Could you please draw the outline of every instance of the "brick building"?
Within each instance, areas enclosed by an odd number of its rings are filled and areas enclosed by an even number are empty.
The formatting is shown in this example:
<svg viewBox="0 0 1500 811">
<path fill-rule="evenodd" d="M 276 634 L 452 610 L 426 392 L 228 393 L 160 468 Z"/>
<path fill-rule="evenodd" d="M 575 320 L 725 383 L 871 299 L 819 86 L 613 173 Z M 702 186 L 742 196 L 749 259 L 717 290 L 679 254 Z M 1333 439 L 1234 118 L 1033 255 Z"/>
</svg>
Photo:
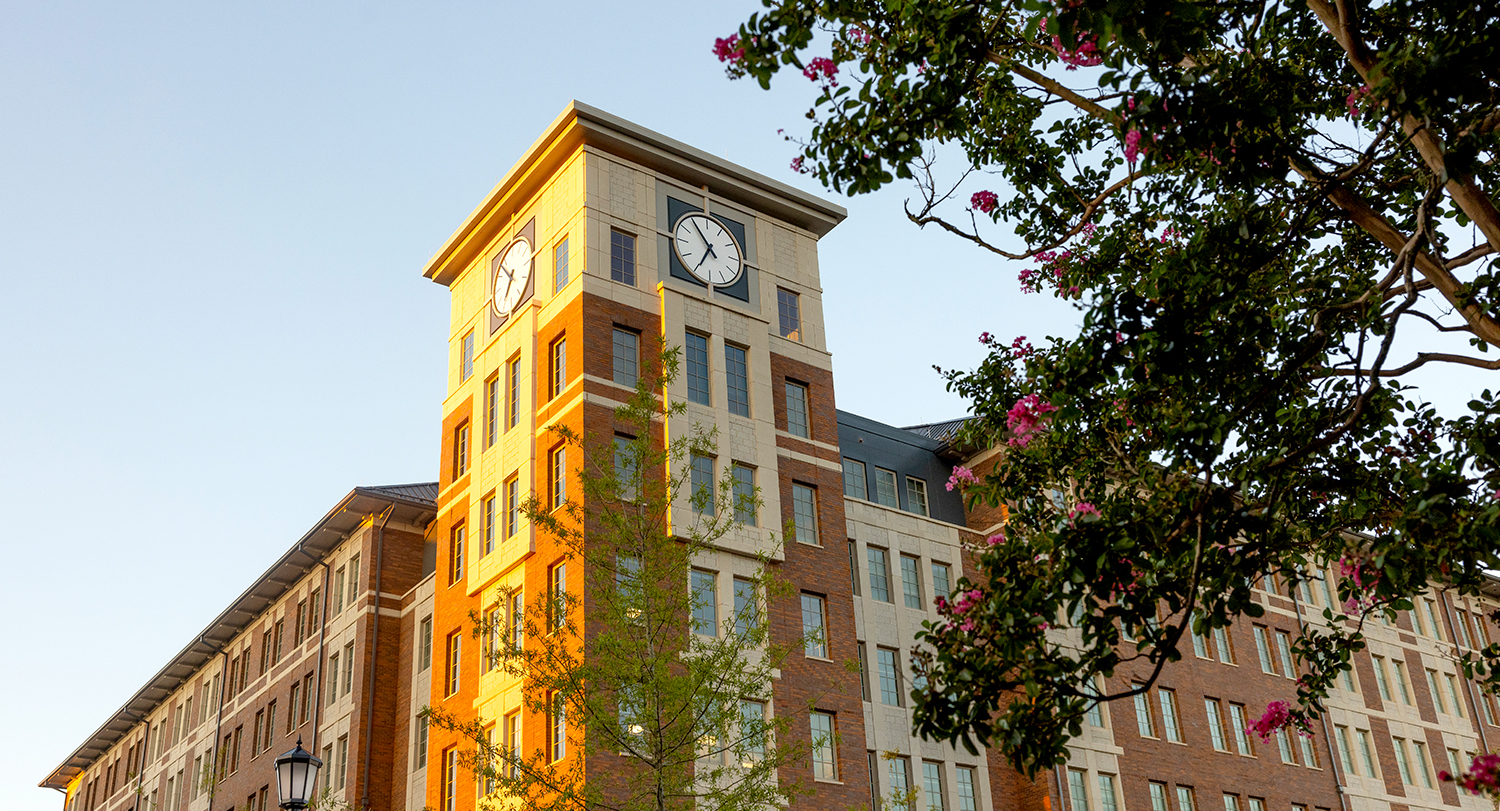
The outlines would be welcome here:
<svg viewBox="0 0 1500 811">
<path fill-rule="evenodd" d="M 769 713 L 790 715 L 793 738 L 813 744 L 813 757 L 792 775 L 814 790 L 799 808 L 858 808 L 915 789 L 918 809 L 1054 811 L 1349 811 L 1480 806 L 1434 778 L 1452 760 L 1490 749 L 1498 708 L 1455 671 L 1447 655 L 1489 641 L 1495 592 L 1480 603 L 1435 591 L 1393 625 L 1374 628 L 1355 675 L 1336 692 L 1327 723 L 1311 739 L 1251 740 L 1240 731 L 1269 701 L 1294 694 L 1287 639 L 1331 598 L 1317 587 L 1294 593 L 1264 580 L 1265 617 L 1194 642 L 1194 652 L 1134 703 L 1098 708 L 1074 746 L 1071 762 L 1036 781 L 1024 779 L 991 753 L 975 755 L 911 736 L 908 699 L 914 633 L 962 574 L 962 544 L 987 534 L 998 517 L 971 513 L 943 485 L 953 464 L 994 465 L 997 451 L 954 446 L 955 422 L 897 429 L 838 410 L 823 322 L 816 242 L 846 216 L 842 208 L 576 102 L 563 112 L 428 263 L 423 274 L 451 291 L 449 367 L 436 483 L 355 489 L 41 784 L 67 791 L 66 811 L 260 811 L 276 805 L 269 761 L 299 738 L 326 761 L 320 784 L 355 809 L 465 811 L 478 806 L 480 788 L 459 762 L 463 742 L 424 724 L 418 714 L 428 704 L 495 728 L 496 739 L 534 750 L 550 736 L 547 720 L 522 709 L 517 679 L 482 667 L 470 613 L 543 598 L 552 589 L 581 590 L 583 573 L 515 507 L 529 493 L 549 503 L 577 497 L 577 465 L 551 432 L 559 424 L 596 436 L 618 433 L 611 410 L 629 395 L 651 336 L 683 347 L 683 372 L 666 394 L 687 405 L 686 421 L 718 428 L 719 455 L 700 460 L 710 481 L 729 473 L 762 492 L 762 511 L 698 563 L 726 617 L 733 611 L 734 577 L 752 574 L 762 553 L 799 594 L 769 609 L 773 631 L 792 639 L 810 622 L 826 631 L 827 648 L 792 656 L 775 682 Z M 770 545 L 765 530 L 791 524 L 788 538 Z M 678 419 L 663 429 L 670 438 L 688 430 Z"/>
</svg>

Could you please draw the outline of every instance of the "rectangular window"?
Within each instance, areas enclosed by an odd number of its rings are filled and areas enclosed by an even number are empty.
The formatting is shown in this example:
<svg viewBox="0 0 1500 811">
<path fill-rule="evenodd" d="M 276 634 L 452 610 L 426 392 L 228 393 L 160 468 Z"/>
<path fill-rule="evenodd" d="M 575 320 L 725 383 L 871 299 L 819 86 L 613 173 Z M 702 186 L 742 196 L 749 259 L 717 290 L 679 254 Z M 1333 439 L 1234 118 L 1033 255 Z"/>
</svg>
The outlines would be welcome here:
<svg viewBox="0 0 1500 811">
<path fill-rule="evenodd" d="M 566 624 L 567 611 L 566 563 L 558 563 L 550 568 L 548 581 L 549 585 L 548 604 L 549 626 L 554 629 L 560 629 Z"/>
<path fill-rule="evenodd" d="M 484 443 L 486 448 L 493 447 L 498 434 L 499 384 L 499 378 L 497 374 L 486 380 L 484 389 L 485 429 Z"/>
<path fill-rule="evenodd" d="M 289 734 L 297 727 L 297 711 L 299 704 L 298 700 L 300 696 L 300 682 L 293 681 L 289 689 L 289 696 L 288 715 L 286 723 L 286 733 Z"/>
<path fill-rule="evenodd" d="M 617 385 L 634 388 L 639 380 L 639 334 L 616 326 L 613 331 L 612 366 L 612 380 Z"/>
<path fill-rule="evenodd" d="M 691 454 L 690 473 L 691 502 L 693 511 L 713 517 L 716 513 L 716 494 L 714 464 L 714 458 L 697 454 Z"/>
<path fill-rule="evenodd" d="M 566 755 L 567 732 L 566 719 L 566 703 L 563 696 L 555 690 L 549 697 L 548 705 L 550 709 L 548 726 L 549 734 L 549 748 L 552 762 L 562 761 Z"/>
<path fill-rule="evenodd" d="M 1405 739 L 1393 737 L 1393 747 L 1402 783 L 1406 785 L 1415 785 L 1410 766 L 1408 753 Z"/>
<path fill-rule="evenodd" d="M 1210 656 L 1207 637 L 1196 630 L 1198 619 L 1196 612 L 1189 622 L 1189 628 L 1192 633 L 1192 640 L 1195 657 L 1209 660 Z"/>
<path fill-rule="evenodd" d="M 1455 676 L 1450 674 L 1443 674 L 1443 678 L 1445 682 L 1450 700 L 1450 705 L 1454 714 L 1461 718 L 1467 717 L 1464 710 L 1463 702 L 1460 697 L 1456 684 Z"/>
<path fill-rule="evenodd" d="M 1440 713 L 1447 713 L 1447 709 L 1442 694 L 1439 689 L 1436 670 L 1428 669 L 1425 672 L 1426 678 L 1435 708 Z"/>
<path fill-rule="evenodd" d="M 717 636 L 718 619 L 717 614 L 716 573 L 697 569 L 693 569 L 690 573 L 692 600 L 692 613 L 693 629 L 695 633 L 707 636 Z"/>
<path fill-rule="evenodd" d="M 465 528 L 462 524 L 452 529 L 450 536 L 449 577 L 449 586 L 455 584 L 463 577 L 465 562 L 464 558 Z"/>
<path fill-rule="evenodd" d="M 298 602 L 296 613 L 296 621 L 294 627 L 293 641 L 294 645 L 300 645 L 306 637 L 310 623 L 308 621 L 307 614 L 308 600 L 302 600 Z"/>
<path fill-rule="evenodd" d="M 1409 680 L 1407 676 L 1405 662 L 1393 659 L 1392 663 L 1397 685 L 1403 702 L 1410 706 L 1414 704 Z"/>
<path fill-rule="evenodd" d="M 857 656 L 859 669 L 859 677 L 861 689 L 861 697 L 863 701 L 872 701 L 869 683 L 869 670 L 867 658 L 866 644 L 861 641 L 856 641 Z"/>
<path fill-rule="evenodd" d="M 561 395 L 566 387 L 568 378 L 567 363 L 567 348 L 565 338 L 558 338 L 549 346 L 549 398 L 555 398 Z"/>
<path fill-rule="evenodd" d="M 414 758 L 415 768 L 426 768 L 427 762 L 429 731 L 429 720 L 427 716 L 421 715 L 416 718 L 416 731 L 414 745 Z"/>
<path fill-rule="evenodd" d="M 738 522 L 747 526 L 757 526 L 756 506 L 755 469 L 739 463 L 734 463 L 731 468 L 733 485 L 732 494 L 734 500 L 735 516 Z"/>
<path fill-rule="evenodd" d="M 461 644 L 462 640 L 460 631 L 454 631 L 447 636 L 445 643 L 445 696 L 455 695 L 459 690 L 460 686 Z"/>
<path fill-rule="evenodd" d="M 910 769 L 909 758 L 903 757 L 890 758 L 888 765 L 888 775 L 892 794 L 897 797 L 904 797 L 908 792 L 910 784 Z M 912 811 L 912 809 L 897 805 L 893 808 L 899 808 L 903 811 Z"/>
<path fill-rule="evenodd" d="M 946 599 L 950 596 L 952 590 L 949 567 L 946 563 L 933 562 L 931 566 L 933 582 L 934 597 Z"/>
<path fill-rule="evenodd" d="M 553 277 L 553 284 L 554 293 L 560 292 L 567 284 L 569 280 L 569 261 L 568 238 L 564 237 L 554 248 Z"/>
<path fill-rule="evenodd" d="M 504 483 L 505 505 L 505 538 L 515 537 L 519 529 L 520 514 L 519 503 L 519 480 L 515 476 Z"/>
<path fill-rule="evenodd" d="M 1101 811 L 1118 811 L 1118 802 L 1116 794 L 1115 775 L 1100 773 L 1098 778 L 1101 807 Z"/>
<path fill-rule="evenodd" d="M 1289 635 L 1282 631 L 1276 631 L 1277 649 L 1284 675 L 1288 678 L 1296 679 L 1297 675 L 1292 656 Z"/>
<path fill-rule="evenodd" d="M 746 417 L 750 417 L 750 398 L 748 384 L 748 375 L 747 352 L 744 348 L 726 343 L 725 348 L 726 394 L 730 413 Z"/>
<path fill-rule="evenodd" d="M 956 768 L 956 772 L 958 791 L 957 797 L 958 801 L 957 807 L 958 811 L 978 811 L 977 781 L 974 768 L 961 766 Z"/>
<path fill-rule="evenodd" d="M 457 480 L 468 472 L 469 423 L 466 421 L 457 427 L 454 436 L 453 479 Z"/>
<path fill-rule="evenodd" d="M 521 717 L 519 712 L 514 712 L 506 716 L 505 722 L 506 736 L 505 747 L 511 759 L 505 771 L 505 776 L 515 778 L 519 776 L 519 770 L 517 764 L 522 755 L 521 742 Z"/>
<path fill-rule="evenodd" d="M 1223 795 L 1225 811 L 1240 811 L 1239 799 L 1237 795 L 1227 793 Z"/>
<path fill-rule="evenodd" d="M 1167 740 L 1180 743 L 1184 742 L 1178 721 L 1177 708 L 1174 691 L 1169 689 L 1159 689 L 1158 691 L 1164 723 L 1164 729 Z"/>
<path fill-rule="evenodd" d="M 252 758 L 258 755 L 262 749 L 268 746 L 269 742 L 265 727 L 265 712 L 262 710 L 256 713 L 253 726 L 251 754 Z"/>
<path fill-rule="evenodd" d="M 456 811 L 456 797 L 458 770 L 458 753 L 456 749 L 447 749 L 443 754 L 443 764 L 444 772 L 442 780 L 440 811 Z"/>
<path fill-rule="evenodd" d="M 1176 790 L 1178 806 L 1179 811 L 1195 811 L 1195 801 L 1194 792 L 1191 787 L 1181 786 L 1177 786 Z"/>
<path fill-rule="evenodd" d="M 874 471 L 875 489 L 875 502 L 891 508 L 900 509 L 896 487 L 896 474 L 892 471 L 877 467 Z"/>
<path fill-rule="evenodd" d="M 302 693 L 303 697 L 299 718 L 301 723 L 305 723 L 311 718 L 312 706 L 314 699 L 314 673 L 310 673 L 304 676 Z"/>
<path fill-rule="evenodd" d="M 801 593 L 802 620 L 805 654 L 811 658 L 827 659 L 829 649 L 826 625 L 825 602 L 823 596 Z"/>
<path fill-rule="evenodd" d="M 877 647 L 877 673 L 881 699 L 881 703 L 888 706 L 900 707 L 904 706 L 902 683 L 902 673 L 899 652 L 892 649 Z"/>
<path fill-rule="evenodd" d="M 862 462 L 844 457 L 843 462 L 843 480 L 845 496 L 864 500 L 868 500 L 867 486 L 865 475 L 865 467 Z"/>
<path fill-rule="evenodd" d="M 615 230 L 611 230 L 611 241 L 610 277 L 612 281 L 632 286 L 636 283 L 635 265 L 636 261 L 636 241 L 634 236 Z"/>
<path fill-rule="evenodd" d="M 1390 690 L 1386 671 L 1384 658 L 1380 656 L 1372 655 L 1371 659 L 1379 693 L 1384 702 L 1393 700 Z"/>
<path fill-rule="evenodd" d="M 685 338 L 686 378 L 688 390 L 688 400 L 693 403 L 711 405 L 708 357 L 708 340 L 706 336 L 692 332 L 686 332 Z"/>
<path fill-rule="evenodd" d="M 1283 728 L 1275 734 L 1282 763 L 1295 764 L 1295 759 L 1291 745 L 1288 730 Z"/>
<path fill-rule="evenodd" d="M 1217 649 L 1218 658 L 1221 663 L 1232 664 L 1235 662 L 1234 652 L 1227 631 L 1224 627 L 1217 627 L 1212 631 Z"/>
<path fill-rule="evenodd" d="M 759 605 L 754 581 L 740 577 L 733 577 L 734 614 L 735 630 L 741 637 L 748 637 L 759 631 Z"/>
<path fill-rule="evenodd" d="M 743 752 L 751 758 L 758 760 L 765 755 L 767 738 L 764 703 L 758 701 L 742 700 L 740 704 L 741 715 L 740 720 Z"/>
<path fill-rule="evenodd" d="M 558 446 L 551 451 L 549 469 L 549 487 L 550 509 L 555 510 L 562 506 L 566 499 L 566 483 L 567 479 L 566 458 L 566 446 Z"/>
<path fill-rule="evenodd" d="M 635 438 L 617 434 L 614 438 L 614 479 L 616 487 L 616 494 L 621 500 L 634 501 L 639 495 L 640 478 L 637 474 L 637 461 L 638 451 L 634 446 Z"/>
<path fill-rule="evenodd" d="M 524 642 L 524 605 L 523 592 L 518 590 L 511 593 L 509 597 L 509 608 L 508 625 L 511 647 L 515 650 L 521 650 Z"/>
<path fill-rule="evenodd" d="M 342 690 L 342 695 L 348 695 L 352 688 L 353 677 L 355 661 L 354 656 L 354 642 L 349 642 L 344 646 L 345 662 L 344 678 Z"/>
<path fill-rule="evenodd" d="M 908 608 L 921 609 L 926 608 L 922 596 L 919 561 L 916 557 L 902 554 L 899 559 L 901 568 L 903 597 L 904 605 Z"/>
<path fill-rule="evenodd" d="M 804 438 L 811 438 L 810 432 L 809 409 L 809 393 L 808 386 L 787 380 L 785 388 L 787 423 L 787 429 L 790 434 Z"/>
<path fill-rule="evenodd" d="M 1309 768 L 1321 768 L 1313 743 L 1313 739 L 1309 736 L 1299 735 L 1296 736 L 1300 746 L 1303 760 L 1303 765 Z"/>
<path fill-rule="evenodd" d="M 930 516 L 928 504 L 925 480 L 908 476 L 906 479 L 908 511 L 924 516 Z"/>
<path fill-rule="evenodd" d="M 1348 728 L 1337 724 L 1335 730 L 1339 760 L 1346 774 L 1358 774 L 1351 750 Z"/>
<path fill-rule="evenodd" d="M 1415 758 L 1415 768 L 1421 778 L 1423 785 L 1429 789 L 1435 788 L 1432 772 L 1425 743 L 1420 741 L 1412 741 Z"/>
<path fill-rule="evenodd" d="M 419 627 L 419 649 L 418 653 L 419 663 L 419 672 L 424 672 L 431 666 L 433 633 L 433 618 L 429 616 L 421 620 Z"/>
<path fill-rule="evenodd" d="M 484 498 L 482 504 L 482 531 L 483 539 L 482 554 L 488 554 L 494 551 L 496 531 L 496 497 L 492 495 Z"/>
<path fill-rule="evenodd" d="M 1468 631 L 1467 620 L 1464 612 L 1454 608 L 1454 625 L 1456 629 L 1459 643 L 1464 647 L 1472 648 L 1473 646 Z M 1460 773 L 1455 769 L 1454 774 Z"/>
<path fill-rule="evenodd" d="M 1154 722 L 1145 690 L 1139 685 L 1132 685 L 1133 689 L 1141 690 L 1132 697 L 1138 725 L 1138 732 L 1141 737 L 1152 738 L 1156 737 Z"/>
<path fill-rule="evenodd" d="M 328 665 L 329 674 L 330 678 L 327 699 L 327 704 L 331 705 L 337 699 L 338 693 L 339 654 L 335 653 L 329 656 Z"/>
<path fill-rule="evenodd" d="M 801 543 L 817 546 L 821 546 L 818 521 L 816 489 L 809 485 L 793 482 L 792 486 L 793 506 L 793 518 L 796 540 Z"/>
<path fill-rule="evenodd" d="M 1267 629 L 1259 625 L 1254 625 L 1254 634 L 1261 667 L 1264 672 L 1274 674 L 1275 670 L 1270 650 Z"/>
<path fill-rule="evenodd" d="M 1169 811 L 1168 807 L 1166 785 L 1161 783 L 1148 782 L 1152 811 Z"/>
<path fill-rule="evenodd" d="M 1067 770 L 1070 805 L 1070 811 L 1090 811 L 1087 789 L 1086 772 L 1081 769 L 1071 768 Z"/>
<path fill-rule="evenodd" d="M 860 579 L 858 569 L 857 556 L 858 552 L 857 541 L 851 539 L 848 543 L 849 557 L 848 561 L 851 581 L 851 593 L 856 597 L 861 595 L 861 590 Z"/>
<path fill-rule="evenodd" d="M 1205 704 L 1211 741 L 1213 748 L 1218 751 L 1228 751 L 1228 746 L 1224 731 L 1221 705 L 1218 699 L 1205 698 Z"/>
<path fill-rule="evenodd" d="M 813 710 L 810 714 L 813 771 L 815 780 L 838 781 L 838 768 L 835 736 L 836 732 L 835 717 L 833 713 L 824 712 Z"/>
<path fill-rule="evenodd" d="M 892 602 L 891 587 L 888 569 L 888 555 L 886 550 L 877 547 L 867 546 L 867 561 L 869 573 L 870 595 L 873 599 L 884 602 Z"/>
<path fill-rule="evenodd" d="M 946 795 L 941 764 L 928 761 L 923 761 L 923 788 L 928 811 L 946 811 Z M 1106 809 L 1106 811 L 1114 811 L 1114 809 Z"/>
<path fill-rule="evenodd" d="M 1441 627 L 1436 617 L 1434 610 L 1434 602 L 1430 599 L 1423 599 L 1422 605 L 1429 626 L 1432 630 L 1432 636 L 1439 641 L 1445 641 Z"/>
<path fill-rule="evenodd" d="M 1095 701 L 1090 703 L 1086 711 L 1086 718 L 1090 726 L 1101 728 L 1105 727 L 1105 721 L 1103 715 L 1103 707 L 1102 702 Z M 1102 683 L 1096 675 L 1093 681 L 1094 692 L 1098 695 L 1103 695 L 1104 692 Z"/>
<path fill-rule="evenodd" d="M 519 371 L 520 359 L 518 355 L 507 362 L 507 389 L 505 422 L 507 430 L 516 426 L 519 418 Z"/>
<path fill-rule="evenodd" d="M 461 343 L 461 382 L 466 380 L 473 374 L 473 366 L 475 342 L 475 337 L 472 331 L 464 336 Z"/>
<path fill-rule="evenodd" d="M 1360 747 L 1361 761 L 1365 768 L 1365 775 L 1372 777 L 1379 777 L 1379 772 L 1377 768 L 1370 734 L 1369 730 L 1356 729 L 1356 736 Z"/>
<path fill-rule="evenodd" d="M 778 319 L 780 336 L 795 341 L 801 341 L 800 306 L 799 294 L 778 287 L 777 293 L 778 303 Z"/>
</svg>

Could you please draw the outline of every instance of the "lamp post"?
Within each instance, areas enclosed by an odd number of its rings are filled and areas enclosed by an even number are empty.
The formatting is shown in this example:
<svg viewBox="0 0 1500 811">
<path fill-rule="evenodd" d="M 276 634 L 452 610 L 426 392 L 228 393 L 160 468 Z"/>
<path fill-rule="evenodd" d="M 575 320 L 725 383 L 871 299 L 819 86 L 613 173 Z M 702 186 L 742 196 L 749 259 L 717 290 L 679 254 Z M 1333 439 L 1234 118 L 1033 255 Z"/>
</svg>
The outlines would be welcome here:
<svg viewBox="0 0 1500 811">
<path fill-rule="evenodd" d="M 279 807 L 288 811 L 299 811 L 307 808 L 312 797 L 315 781 L 319 770 L 323 764 L 321 760 L 302 748 L 302 742 L 299 736 L 295 749 L 277 758 L 274 763 L 279 796 Z"/>
</svg>

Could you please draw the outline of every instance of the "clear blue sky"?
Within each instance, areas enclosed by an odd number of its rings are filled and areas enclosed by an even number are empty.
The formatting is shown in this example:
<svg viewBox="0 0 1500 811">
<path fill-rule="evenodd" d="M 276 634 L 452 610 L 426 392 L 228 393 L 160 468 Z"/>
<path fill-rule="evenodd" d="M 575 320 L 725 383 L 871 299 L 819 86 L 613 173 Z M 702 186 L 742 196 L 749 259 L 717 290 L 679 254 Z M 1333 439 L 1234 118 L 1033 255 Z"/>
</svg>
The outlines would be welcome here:
<svg viewBox="0 0 1500 811">
<path fill-rule="evenodd" d="M 0 809 L 58 809 L 61 795 L 34 786 L 353 485 L 435 479 L 446 334 L 447 291 L 420 277 L 423 263 L 570 99 L 577 98 L 812 192 L 822 189 L 786 168 L 794 151 L 775 131 L 802 127 L 813 86 L 792 72 L 770 92 L 725 78 L 710 46 L 756 7 L 750 3 L 257 4 L 17 2 L 0 11 L 0 433 L 0 509 L 5 558 L 0 570 L 3 732 L 0 736 Z M 956 417 L 965 410 L 929 368 L 976 363 L 981 330 L 1004 336 L 1066 331 L 1072 311 L 1016 292 L 1015 272 L 936 233 L 921 233 L 900 214 L 906 187 L 847 201 L 852 217 L 821 244 L 826 313 L 841 407 L 898 425 Z M 736 114 L 703 114 L 704 98 Z"/>
</svg>

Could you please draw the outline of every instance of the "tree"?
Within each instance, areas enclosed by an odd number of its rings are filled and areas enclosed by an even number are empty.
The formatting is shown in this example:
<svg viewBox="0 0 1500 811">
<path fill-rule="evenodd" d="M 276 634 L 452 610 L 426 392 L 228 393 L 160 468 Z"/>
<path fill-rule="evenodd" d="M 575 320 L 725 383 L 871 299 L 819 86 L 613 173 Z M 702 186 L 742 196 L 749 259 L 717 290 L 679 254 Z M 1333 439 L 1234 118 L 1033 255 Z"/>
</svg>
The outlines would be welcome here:
<svg viewBox="0 0 1500 811">
<path fill-rule="evenodd" d="M 466 722 L 433 707 L 423 710 L 437 727 L 459 730 L 473 747 L 460 760 L 485 785 L 483 807 L 507 807 L 518 799 L 528 808 L 558 811 L 708 809 L 731 811 L 784 808 L 801 788 L 778 771 L 807 759 L 807 744 L 789 743 L 785 732 L 796 707 L 782 706 L 770 717 L 771 679 L 791 650 L 805 640 L 772 641 L 764 608 L 791 592 L 774 574 L 764 553 L 755 561 L 756 577 L 734 580 L 734 614 L 719 620 L 715 585 L 694 572 L 733 532 L 756 534 L 740 523 L 760 507 L 759 493 L 737 490 L 729 472 L 717 483 L 693 463 L 714 454 L 715 435 L 694 424 L 683 437 L 664 439 L 664 425 L 687 421 L 685 404 L 667 401 L 662 393 L 677 371 L 679 350 L 674 347 L 643 371 L 631 401 L 615 410 L 616 421 L 632 428 L 634 440 L 581 435 L 565 427 L 554 429 L 565 444 L 584 451 L 578 478 L 582 498 L 554 511 L 532 497 L 520 508 L 540 533 L 551 536 L 566 552 L 565 567 L 582 566 L 584 594 L 559 591 L 529 601 L 517 618 L 506 614 L 511 595 L 500 595 L 492 611 L 470 617 L 489 665 L 521 680 L 524 710 L 567 729 L 562 737 L 514 749 L 490 737 L 482 720 Z M 762 548 L 780 541 L 767 531 Z"/>
<path fill-rule="evenodd" d="M 981 475 L 955 470 L 970 506 L 1008 507 L 1009 523 L 977 551 L 977 571 L 942 621 L 929 628 L 931 689 L 916 702 L 915 724 L 924 735 L 993 745 L 1030 773 L 1062 761 L 1088 707 L 1148 688 L 1186 638 L 1259 613 L 1249 579 L 1269 573 L 1296 588 L 1334 564 L 1339 603 L 1300 635 L 1294 650 L 1305 671 L 1291 706 L 1270 707 L 1261 728 L 1308 723 L 1362 641 L 1367 617 L 1406 608 L 1431 582 L 1470 595 L 1500 563 L 1500 406 L 1489 389 L 1456 407 L 1432 405 L 1413 381 L 1436 371 L 1480 384 L 1500 363 L 1486 352 L 1500 342 L 1497 191 L 1500 187 L 1500 10 L 1494 2 L 1325 0 L 1092 0 L 887 3 L 870 0 L 770 0 L 714 49 L 731 74 L 768 84 L 783 67 L 799 68 L 818 90 L 793 168 L 852 195 L 911 179 L 920 193 L 907 214 L 1018 264 L 1022 289 L 1061 296 L 1081 311 L 1081 331 L 1038 344 L 980 336 L 990 353 L 977 370 L 947 374 L 949 387 L 972 400 L 971 441 L 1004 447 L 1004 461 Z M 1098 693 L 1095 678 L 1132 662 L 1150 667 L 1146 684 L 1130 692 Z M 1500 646 L 1464 655 L 1463 668 L 1493 691 L 1500 682 Z M 1479 785 L 1494 788 L 1496 769 L 1475 765 Z"/>
</svg>

